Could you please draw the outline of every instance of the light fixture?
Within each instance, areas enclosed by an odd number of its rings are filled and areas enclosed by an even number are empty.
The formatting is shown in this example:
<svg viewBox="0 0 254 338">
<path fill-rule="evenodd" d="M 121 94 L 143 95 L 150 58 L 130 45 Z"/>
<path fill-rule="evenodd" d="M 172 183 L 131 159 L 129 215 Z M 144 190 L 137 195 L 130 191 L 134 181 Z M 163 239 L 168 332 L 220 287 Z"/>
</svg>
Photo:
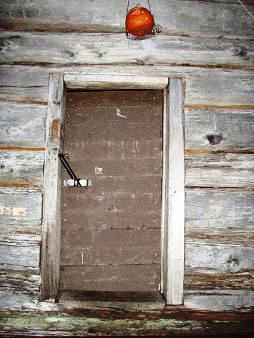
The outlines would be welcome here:
<svg viewBox="0 0 254 338">
<path fill-rule="evenodd" d="M 147 0 L 148 8 L 143 7 L 139 3 L 131 9 L 129 7 L 129 0 L 128 1 L 126 19 L 125 23 L 126 31 L 126 35 L 128 39 L 139 40 L 150 38 L 156 35 L 161 32 L 161 26 L 156 24 L 155 25 L 154 17 L 151 11 L 150 1 Z"/>
</svg>

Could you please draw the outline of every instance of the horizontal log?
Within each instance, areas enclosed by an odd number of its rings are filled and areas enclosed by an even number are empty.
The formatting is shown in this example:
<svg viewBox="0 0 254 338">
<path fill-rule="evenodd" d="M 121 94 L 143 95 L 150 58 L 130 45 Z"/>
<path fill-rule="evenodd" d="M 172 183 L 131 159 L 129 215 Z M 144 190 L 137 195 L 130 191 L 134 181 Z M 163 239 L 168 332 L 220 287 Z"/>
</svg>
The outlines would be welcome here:
<svg viewBox="0 0 254 338">
<path fill-rule="evenodd" d="M 246 191 L 238 189 L 203 189 L 186 189 L 186 231 L 193 231 L 197 230 L 214 232 L 215 230 L 224 229 L 230 235 L 231 230 L 238 229 L 247 232 L 254 229 L 254 191 Z"/>
<path fill-rule="evenodd" d="M 1 116 L 0 127 L 0 146 L 6 146 L 10 145 L 14 146 L 22 146 L 37 147 L 44 146 L 44 137 L 45 129 L 44 131 L 46 111 L 46 107 L 41 105 L 17 104 L 12 103 L 8 102 L 0 102 L 0 112 Z"/>
<path fill-rule="evenodd" d="M 253 154 L 241 154 L 228 153 L 224 154 L 199 154 L 187 155 L 185 156 L 186 170 L 186 176 L 185 183 L 187 187 L 193 186 L 202 187 L 245 187 L 249 188 L 254 186 L 254 170 L 253 166 L 254 156 Z"/>
<path fill-rule="evenodd" d="M 126 292 L 158 291 L 160 277 L 160 265 L 155 263 L 151 269 L 151 265 L 144 265 L 104 266 L 67 266 L 63 267 L 61 272 L 62 284 L 62 290 L 72 290 L 101 291 L 103 285 L 103 291 Z"/>
<path fill-rule="evenodd" d="M 48 76 L 50 72 L 54 73 L 71 72 L 77 73 L 82 72 L 86 74 L 94 74 L 98 73 L 109 74 L 113 74 L 156 75 L 160 74 L 164 76 L 180 76 L 184 77 L 186 81 L 185 96 L 185 105 L 212 106 L 244 106 L 253 108 L 254 104 L 254 89 L 253 71 L 235 70 L 210 69 L 194 67 L 174 67 L 162 66 L 151 67 L 143 66 L 133 67 L 113 66 L 107 65 L 107 67 L 103 66 L 71 67 L 47 68 L 26 66 L 12 66 L 2 65 L 0 68 L 0 99 L 21 102 L 36 102 L 47 103 L 48 89 Z"/>
<path fill-rule="evenodd" d="M 244 246 L 244 247 L 239 243 L 238 245 L 234 244 L 223 244 L 215 243 L 211 244 L 205 240 L 188 240 L 187 238 L 185 246 L 185 263 L 186 269 L 204 269 L 218 272 L 219 273 L 236 273 L 248 271 L 253 269 L 254 263 L 254 252 L 253 243 L 250 247 Z"/>
<path fill-rule="evenodd" d="M 12 290 L 5 289 L 1 289 L 0 292 L 0 296 L 1 300 L 0 305 L 0 310 L 26 310 L 24 309 L 30 310 L 30 309 L 35 307 L 35 305 L 38 301 L 38 296 L 28 294 L 24 293 L 15 292 Z"/>
<path fill-rule="evenodd" d="M 254 151 L 254 110 L 242 109 L 191 109 L 185 108 L 185 149 L 202 149 L 210 151 L 215 151 L 220 150 L 227 151 Z"/>
<path fill-rule="evenodd" d="M 34 190 L 23 189 L 9 188 L 0 188 L 0 215 L 1 219 L 0 226 L 0 233 L 4 234 L 17 233 L 21 233 L 40 234 L 41 230 L 41 211 L 42 199 L 41 192 Z"/>
<path fill-rule="evenodd" d="M 253 229 L 251 230 L 244 231 L 241 229 L 231 229 L 229 234 L 228 231 L 222 230 L 217 231 L 213 229 L 209 229 L 187 230 L 186 233 L 186 237 L 187 241 L 192 241 L 201 240 L 207 243 L 215 244 L 219 244 L 240 245 L 250 247 L 254 245 L 254 233 Z"/>
<path fill-rule="evenodd" d="M 73 227 L 62 232 L 62 249 L 61 265 L 76 265 L 80 266 L 87 265 L 118 265 L 141 264 L 151 264 L 160 262 L 160 230 L 113 230 L 89 231 L 79 228 L 74 237 L 73 234 Z"/>
<path fill-rule="evenodd" d="M 116 2 L 112 0 L 100 0 L 95 3 L 91 2 L 83 12 L 79 9 L 84 7 L 82 0 L 60 1 L 43 1 L 35 0 L 27 2 L 23 0 L 21 1 L 5 1 L 1 7 L 0 18 L 2 27 L 19 30 L 57 31 L 62 32 L 71 31 L 94 32 L 121 32 L 125 31 L 123 18 L 126 11 L 126 2 L 122 0 Z M 253 34 L 251 18 L 238 2 L 212 1 L 207 2 L 203 1 L 187 1 L 161 0 L 163 1 L 151 3 L 155 19 L 162 27 L 163 32 L 170 33 L 174 32 L 188 34 L 217 35 L 240 35 L 243 37 Z M 248 5 L 250 12 L 253 12 L 253 3 L 245 1 Z M 106 8 L 102 16 L 101 8 Z M 134 1 L 130 7 L 135 5 Z M 66 11 L 68 7 L 68 16 Z"/>
<path fill-rule="evenodd" d="M 37 272 L 32 270 L 30 272 L 29 268 L 27 271 L 9 270 L 1 269 L 0 272 L 0 285 L 1 291 L 11 291 L 17 294 L 30 295 L 34 295 L 38 297 L 39 293 L 40 282 L 40 278 L 39 269 Z"/>
<path fill-rule="evenodd" d="M 124 311 L 124 307 L 94 309 L 96 308 L 91 307 L 86 312 L 83 308 L 80 312 L 75 309 L 75 315 L 70 312 L 63 313 L 58 312 L 44 313 L 40 312 L 29 314 L 25 312 L 17 311 L 10 313 L 2 313 L 0 328 L 4 336 L 22 335 L 33 336 L 37 334 L 44 336 L 50 335 L 54 336 L 65 335 L 78 335 L 82 336 L 86 332 L 91 335 L 98 335 L 103 336 L 107 335 L 114 336 L 119 336 L 119 334 L 126 336 L 136 335 L 149 336 L 175 336 L 186 335 L 186 331 L 192 336 L 200 336 L 205 335 L 218 336 L 240 336 L 244 338 L 248 337 L 254 332 L 252 316 L 254 311 L 238 312 L 223 312 L 213 313 L 206 311 L 189 311 L 182 308 L 176 310 L 158 311 Z"/>
<path fill-rule="evenodd" d="M 222 289 L 227 290 L 242 290 L 240 289 L 249 290 L 253 290 L 254 286 L 254 270 L 248 272 L 231 274 L 233 273 L 226 274 L 228 273 L 213 273 L 204 269 L 185 269 L 184 286 L 185 290 L 218 290 Z"/>
<path fill-rule="evenodd" d="M 0 267 L 4 269 L 10 269 L 27 270 L 27 268 L 38 268 L 40 259 L 40 236 L 34 235 L 0 235 Z"/>
<path fill-rule="evenodd" d="M 0 53 L 0 62 L 3 64 L 15 63 L 36 64 L 68 64 L 117 64 L 121 63 L 138 64 L 153 64 L 184 65 L 187 63 L 191 65 L 206 65 L 253 66 L 254 62 L 254 46 L 252 40 L 242 40 L 240 44 L 238 40 L 228 39 L 230 40 L 202 37 L 168 36 L 160 35 L 155 39 L 143 41 L 135 41 L 126 39 L 125 34 L 91 34 L 67 33 L 63 35 L 55 34 L 24 33 L 3 31 L 1 34 L 2 47 Z"/>
<path fill-rule="evenodd" d="M 150 89 L 163 90 L 168 84 L 168 77 L 142 76 L 127 76 L 117 75 L 113 77 L 113 78 L 107 75 L 94 75 L 92 81 L 90 76 L 84 75 L 79 75 L 79 76 L 67 74 L 63 77 L 67 87 L 71 89 L 75 89 L 80 88 L 88 90 L 95 90 L 97 89 L 102 90 L 107 90 L 116 89 L 114 90 L 122 89 L 126 89 L 126 90 L 135 88 L 139 89 Z"/>
<path fill-rule="evenodd" d="M 253 308 L 254 298 L 254 292 L 249 290 L 242 290 L 237 292 L 236 290 L 219 290 L 215 291 L 214 290 L 210 291 L 185 291 L 184 300 L 185 306 L 195 309 L 203 310 L 216 311 L 239 310 L 247 310 Z"/>
<path fill-rule="evenodd" d="M 41 187 L 42 185 L 43 174 L 44 152 L 28 151 L 0 151 L 0 185 L 28 186 Z"/>
</svg>

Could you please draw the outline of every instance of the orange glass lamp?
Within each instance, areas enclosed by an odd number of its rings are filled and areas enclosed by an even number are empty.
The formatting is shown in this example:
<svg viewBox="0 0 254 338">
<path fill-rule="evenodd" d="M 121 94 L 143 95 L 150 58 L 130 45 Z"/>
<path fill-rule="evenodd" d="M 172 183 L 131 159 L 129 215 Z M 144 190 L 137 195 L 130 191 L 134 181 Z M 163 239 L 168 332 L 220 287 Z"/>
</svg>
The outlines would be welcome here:
<svg viewBox="0 0 254 338">
<path fill-rule="evenodd" d="M 155 24 L 153 14 L 152 14 L 149 0 L 148 2 L 149 9 L 140 6 L 140 4 L 135 4 L 137 5 L 129 10 L 129 0 L 128 3 L 127 12 L 125 24 L 126 28 L 126 34 L 127 38 L 135 40 L 140 40 L 150 38 L 161 32 L 161 27 Z"/>
</svg>

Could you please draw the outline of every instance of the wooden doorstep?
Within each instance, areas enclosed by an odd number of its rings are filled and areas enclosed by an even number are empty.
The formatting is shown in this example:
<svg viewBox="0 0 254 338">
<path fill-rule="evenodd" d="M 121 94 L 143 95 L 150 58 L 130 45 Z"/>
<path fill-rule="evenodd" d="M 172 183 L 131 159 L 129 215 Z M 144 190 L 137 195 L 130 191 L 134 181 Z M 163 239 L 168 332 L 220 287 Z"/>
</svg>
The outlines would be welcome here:
<svg viewBox="0 0 254 338">
<path fill-rule="evenodd" d="M 89 308 L 93 308 L 97 309 L 102 308 L 107 308 L 129 310 L 137 310 L 141 311 L 150 310 L 161 310 L 165 308 L 165 302 L 162 295 L 158 292 L 106 292 L 98 291 L 100 292 L 67 291 L 63 291 L 60 296 L 59 304 L 64 306 L 64 308 L 70 308 L 77 307 L 80 309 Z"/>
</svg>

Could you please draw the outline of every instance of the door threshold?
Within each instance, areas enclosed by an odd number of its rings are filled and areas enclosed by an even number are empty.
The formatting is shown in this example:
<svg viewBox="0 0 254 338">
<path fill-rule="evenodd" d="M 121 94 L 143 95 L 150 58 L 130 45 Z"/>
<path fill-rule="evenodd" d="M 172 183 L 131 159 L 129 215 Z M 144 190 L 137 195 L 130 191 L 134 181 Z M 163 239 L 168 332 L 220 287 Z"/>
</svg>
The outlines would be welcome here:
<svg viewBox="0 0 254 338">
<path fill-rule="evenodd" d="M 165 301 L 162 295 L 158 292 L 125 292 L 83 291 L 71 291 L 62 291 L 59 300 L 59 304 L 65 308 L 69 309 L 73 308 L 94 309 L 104 309 L 106 308 L 124 310 L 140 311 L 153 310 L 161 310 L 165 308 Z"/>
</svg>

